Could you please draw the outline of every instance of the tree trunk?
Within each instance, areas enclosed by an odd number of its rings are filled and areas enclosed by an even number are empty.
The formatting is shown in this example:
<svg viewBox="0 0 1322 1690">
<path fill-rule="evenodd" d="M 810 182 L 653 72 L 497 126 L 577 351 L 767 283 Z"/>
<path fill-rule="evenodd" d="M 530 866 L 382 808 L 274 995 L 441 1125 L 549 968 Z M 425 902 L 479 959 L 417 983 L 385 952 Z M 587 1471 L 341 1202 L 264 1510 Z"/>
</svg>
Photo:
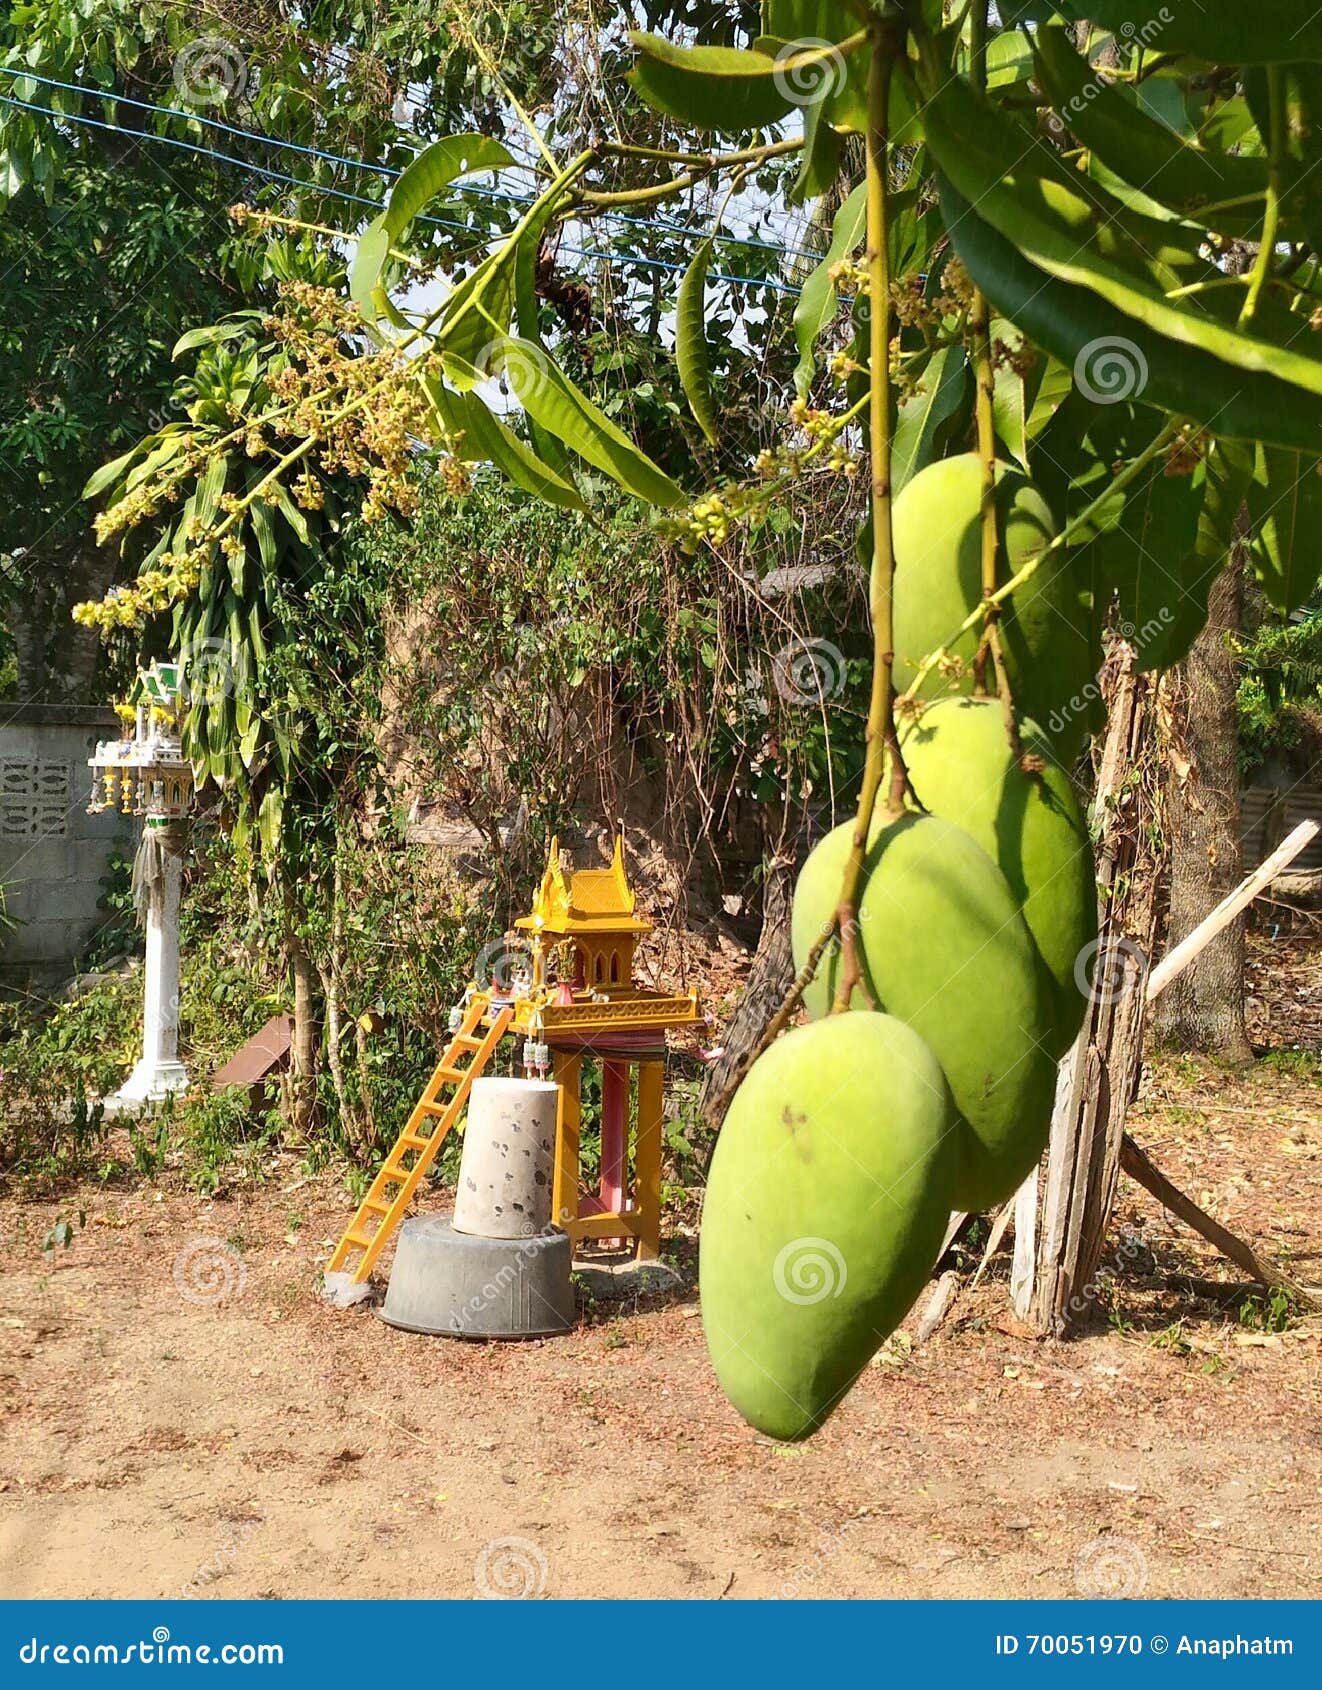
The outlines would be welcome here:
<svg viewBox="0 0 1322 1690">
<path fill-rule="evenodd" d="M 307 1134 L 313 1122 L 317 1063 L 317 1028 L 314 1001 L 314 970 L 307 946 L 300 936 L 291 931 L 285 943 L 292 976 L 294 995 L 294 1024 L 291 1049 L 289 1100 L 290 1123 L 299 1134 Z"/>
<path fill-rule="evenodd" d="M 1166 786 L 1167 822 L 1171 865 L 1167 950 L 1176 946 L 1242 879 L 1235 661 L 1228 638 L 1240 625 L 1241 563 L 1234 555 L 1211 589 L 1208 621 L 1185 659 L 1163 684 L 1174 742 Z M 1154 1030 L 1162 1042 L 1238 1064 L 1252 1061 L 1244 1017 L 1244 925 L 1241 917 L 1222 933 L 1161 996 L 1154 1011 Z"/>
<path fill-rule="evenodd" d="M 719 1130 L 723 1097 L 734 1075 L 761 1038 L 794 980 L 790 932 L 792 901 L 799 860 L 794 854 L 778 850 L 770 859 L 763 891 L 763 925 L 748 982 L 727 1028 L 722 1055 L 710 1066 L 704 1080 L 700 1104 L 704 1116 L 715 1130 Z"/>
<path fill-rule="evenodd" d="M 1093 806 L 1101 830 L 1096 852 L 1101 916 L 1096 953 L 1081 959 L 1080 989 L 1087 989 L 1087 1009 L 1080 1035 L 1059 1069 L 1044 1185 L 1035 1171 L 1018 1193 L 1012 1295 L 1016 1313 L 1043 1334 L 1060 1337 L 1075 1329 L 1096 1298 L 1104 1242 L 1113 1203 L 1126 1115 L 1141 1078 L 1146 973 L 1155 935 L 1159 864 L 1153 855 L 1159 771 L 1153 737 L 1151 677 L 1133 674 L 1133 650 L 1120 642 L 1110 651 L 1102 676 L 1108 723 Z"/>
</svg>

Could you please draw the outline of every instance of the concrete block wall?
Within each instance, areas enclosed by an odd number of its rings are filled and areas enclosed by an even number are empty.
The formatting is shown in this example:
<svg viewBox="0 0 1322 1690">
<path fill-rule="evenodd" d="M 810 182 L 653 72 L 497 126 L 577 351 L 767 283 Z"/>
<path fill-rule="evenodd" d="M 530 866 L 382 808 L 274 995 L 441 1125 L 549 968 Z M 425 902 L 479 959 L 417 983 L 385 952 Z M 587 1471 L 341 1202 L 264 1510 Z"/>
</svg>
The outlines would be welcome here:
<svg viewBox="0 0 1322 1690">
<path fill-rule="evenodd" d="M 0 704 L 0 882 L 5 886 L 7 911 L 21 924 L 0 939 L 0 983 L 10 986 L 53 984 L 72 972 L 79 954 L 107 916 L 97 905 L 113 853 L 130 854 L 134 841 L 133 819 L 108 812 L 93 816 L 86 814 L 91 782 L 87 761 L 98 740 L 117 737 L 121 727 L 112 711 L 70 706 Z"/>
</svg>

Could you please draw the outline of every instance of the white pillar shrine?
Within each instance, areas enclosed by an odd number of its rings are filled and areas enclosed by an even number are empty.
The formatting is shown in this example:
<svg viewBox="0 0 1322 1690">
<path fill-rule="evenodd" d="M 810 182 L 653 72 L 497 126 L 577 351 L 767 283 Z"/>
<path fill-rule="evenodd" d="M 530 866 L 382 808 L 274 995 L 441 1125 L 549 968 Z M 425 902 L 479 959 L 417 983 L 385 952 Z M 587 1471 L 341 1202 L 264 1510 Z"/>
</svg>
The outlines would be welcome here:
<svg viewBox="0 0 1322 1690">
<path fill-rule="evenodd" d="M 190 807 L 193 786 L 191 768 L 183 756 L 178 735 L 179 673 L 174 665 L 155 664 L 140 675 L 135 734 L 131 739 L 100 743 L 89 764 L 93 771 L 92 810 L 114 808 L 143 817 L 143 832 L 133 868 L 134 901 L 145 929 L 143 1052 L 127 1082 L 106 1102 L 110 1110 L 129 1110 L 159 1102 L 188 1086 L 188 1076 L 178 1057 L 180 970 L 179 921 L 184 841 L 183 821 Z"/>
</svg>

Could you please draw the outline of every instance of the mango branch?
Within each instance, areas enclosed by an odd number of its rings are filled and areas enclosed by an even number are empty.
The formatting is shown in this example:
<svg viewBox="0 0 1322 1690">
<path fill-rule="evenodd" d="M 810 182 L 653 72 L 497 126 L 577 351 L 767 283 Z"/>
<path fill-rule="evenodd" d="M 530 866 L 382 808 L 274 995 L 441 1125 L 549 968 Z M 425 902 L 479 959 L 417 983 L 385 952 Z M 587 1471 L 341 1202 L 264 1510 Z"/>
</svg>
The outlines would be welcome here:
<svg viewBox="0 0 1322 1690">
<path fill-rule="evenodd" d="M 868 80 L 869 121 L 866 139 L 867 260 L 869 277 L 869 419 L 873 553 L 871 573 L 871 610 L 874 648 L 872 686 L 866 729 L 863 779 L 856 819 L 836 913 L 836 925 L 841 941 L 841 973 L 832 1013 L 848 1010 L 855 988 L 869 1004 L 872 998 L 864 981 L 858 939 L 858 899 L 872 818 L 882 781 L 887 749 L 892 757 L 892 782 L 888 806 L 893 815 L 901 812 L 907 781 L 893 721 L 893 588 L 894 560 L 891 499 L 890 336 L 891 314 L 888 242 L 889 98 L 895 43 L 889 31 L 875 26 Z"/>
<path fill-rule="evenodd" d="M 604 144 L 600 149 L 603 156 L 648 157 L 667 162 L 682 162 L 687 166 L 680 174 L 666 181 L 632 189 L 613 191 L 582 189 L 573 196 L 575 207 L 594 209 L 652 203 L 680 194 L 710 176 L 729 170 L 745 170 L 778 157 L 789 155 L 801 150 L 804 144 L 802 137 L 736 152 L 686 155 L 664 154 L 658 149 L 630 149 Z"/>
</svg>

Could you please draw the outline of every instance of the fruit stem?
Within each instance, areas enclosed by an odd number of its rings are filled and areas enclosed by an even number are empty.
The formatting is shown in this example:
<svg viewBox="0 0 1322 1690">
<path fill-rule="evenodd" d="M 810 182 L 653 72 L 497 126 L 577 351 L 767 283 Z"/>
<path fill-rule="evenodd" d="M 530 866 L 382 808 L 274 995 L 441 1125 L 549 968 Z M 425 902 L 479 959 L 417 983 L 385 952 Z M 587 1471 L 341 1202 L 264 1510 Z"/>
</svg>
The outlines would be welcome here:
<svg viewBox="0 0 1322 1690">
<path fill-rule="evenodd" d="M 869 419 L 873 551 L 870 588 L 874 651 L 862 787 L 836 915 L 841 944 L 841 972 L 832 1013 L 848 1010 L 856 988 L 870 1006 L 872 1001 L 862 970 L 858 930 L 858 896 L 873 814 L 883 779 L 887 751 L 891 759 L 891 782 L 886 809 L 895 817 L 901 812 L 908 784 L 893 719 L 893 586 L 894 564 L 891 497 L 892 450 L 889 365 L 891 330 L 890 272 L 888 246 L 889 96 L 896 42 L 889 28 L 877 21 L 871 29 L 873 47 L 868 76 L 868 125 L 866 137 L 866 180 L 870 398 Z"/>
<path fill-rule="evenodd" d="M 1169 419 L 1152 441 L 1083 509 L 1070 518 L 1058 533 L 1038 551 L 1028 556 L 1017 572 L 974 608 L 940 648 L 922 659 L 908 688 L 896 703 L 904 705 L 914 698 L 927 678 L 964 634 L 977 627 L 990 610 L 1001 604 L 1030 579 L 1047 559 L 1077 536 L 1115 495 L 1129 487 L 1187 424 L 1188 419 L 1177 415 Z"/>
<path fill-rule="evenodd" d="M 1286 146 L 1286 104 L 1283 93 L 1281 65 L 1273 63 L 1266 68 L 1269 105 L 1268 183 L 1261 240 L 1238 323 L 1241 328 L 1251 322 L 1256 314 L 1260 297 L 1269 276 L 1276 245 L 1281 206 L 1282 164 Z"/>
<path fill-rule="evenodd" d="M 996 457 L 994 411 L 994 382 L 989 303 L 981 288 L 974 291 L 970 320 L 975 381 L 975 413 L 980 470 L 981 589 L 986 608 L 985 627 L 973 664 L 974 692 L 980 695 L 986 694 L 986 674 L 999 607 L 989 602 L 996 589 L 999 554 L 999 540 L 996 501 Z M 981 96 L 986 89 L 988 0 L 975 0 L 970 12 L 971 81 Z M 1004 689 L 1004 664 L 994 664 L 998 687 Z"/>
</svg>

